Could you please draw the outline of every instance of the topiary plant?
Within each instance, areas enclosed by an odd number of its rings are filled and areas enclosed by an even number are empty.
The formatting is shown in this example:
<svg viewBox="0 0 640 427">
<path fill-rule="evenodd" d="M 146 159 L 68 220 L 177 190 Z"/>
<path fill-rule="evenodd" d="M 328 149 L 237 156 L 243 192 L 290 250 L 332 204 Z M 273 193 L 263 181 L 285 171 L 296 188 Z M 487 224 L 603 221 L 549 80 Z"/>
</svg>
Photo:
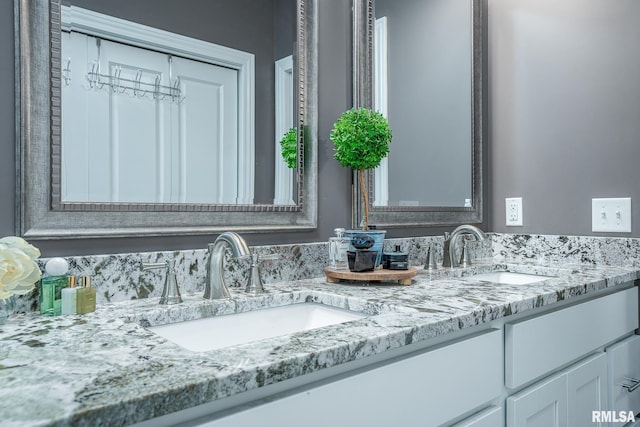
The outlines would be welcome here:
<svg viewBox="0 0 640 427">
<path fill-rule="evenodd" d="M 378 167 L 380 163 L 388 154 L 392 136 L 388 121 L 381 113 L 365 108 L 346 110 L 334 124 L 330 137 L 335 146 L 335 159 L 345 167 L 349 167 L 358 171 L 361 190 L 363 195 L 365 212 L 363 230 L 368 231 L 368 196 L 365 179 L 364 171 Z"/>
<path fill-rule="evenodd" d="M 285 133 L 280 142 L 282 156 L 288 168 L 296 168 L 297 160 L 297 129 L 295 128 L 291 128 Z"/>
</svg>

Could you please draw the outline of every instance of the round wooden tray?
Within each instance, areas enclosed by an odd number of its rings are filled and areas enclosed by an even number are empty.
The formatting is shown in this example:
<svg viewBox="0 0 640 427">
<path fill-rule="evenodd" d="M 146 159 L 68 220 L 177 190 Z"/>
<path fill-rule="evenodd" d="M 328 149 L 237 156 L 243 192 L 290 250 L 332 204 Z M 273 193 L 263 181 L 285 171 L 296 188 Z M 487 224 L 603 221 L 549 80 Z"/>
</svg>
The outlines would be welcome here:
<svg viewBox="0 0 640 427">
<path fill-rule="evenodd" d="M 402 285 L 411 285 L 411 280 L 417 273 L 417 267 L 411 267 L 407 270 L 396 270 L 380 269 L 369 272 L 352 272 L 348 270 L 337 270 L 327 267 L 324 269 L 328 284 L 329 283 L 338 283 L 342 280 L 349 281 L 356 281 L 360 282 L 364 281 L 369 282 L 381 282 L 375 285 L 396 284 L 394 283 L 387 283 L 389 282 L 396 281 Z"/>
</svg>

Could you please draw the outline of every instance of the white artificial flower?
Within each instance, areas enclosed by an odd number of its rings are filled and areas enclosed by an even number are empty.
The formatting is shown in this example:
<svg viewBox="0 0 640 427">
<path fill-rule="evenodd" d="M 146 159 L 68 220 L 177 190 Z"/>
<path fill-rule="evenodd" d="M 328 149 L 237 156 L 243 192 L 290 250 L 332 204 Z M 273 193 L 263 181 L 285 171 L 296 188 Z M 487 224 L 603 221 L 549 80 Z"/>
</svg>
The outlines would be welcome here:
<svg viewBox="0 0 640 427">
<path fill-rule="evenodd" d="M 34 287 L 35 282 L 39 280 L 41 276 L 41 272 L 35 260 L 40 254 L 39 250 L 26 242 L 23 239 L 11 237 L 0 239 L 0 299 L 8 298 L 12 295 L 23 295 L 29 293 Z"/>
<path fill-rule="evenodd" d="M 19 249 L 23 252 L 33 260 L 39 258 L 41 254 L 39 249 L 30 244 L 22 238 L 14 236 L 8 236 L 0 239 L 0 245 L 5 245 L 5 246 Z"/>
</svg>

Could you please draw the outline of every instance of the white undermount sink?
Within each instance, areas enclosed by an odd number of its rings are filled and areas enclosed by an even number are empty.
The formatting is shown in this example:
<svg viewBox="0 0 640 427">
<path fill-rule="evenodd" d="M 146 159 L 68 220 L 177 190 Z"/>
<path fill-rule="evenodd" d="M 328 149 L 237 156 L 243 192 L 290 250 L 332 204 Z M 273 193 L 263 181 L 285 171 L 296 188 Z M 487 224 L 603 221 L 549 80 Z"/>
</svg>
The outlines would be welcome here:
<svg viewBox="0 0 640 427">
<path fill-rule="evenodd" d="M 491 272 L 487 273 L 482 273 L 464 277 L 467 279 L 479 281 L 491 282 L 501 284 L 509 284 L 513 285 L 528 284 L 539 282 L 552 278 L 551 276 L 546 276 L 526 273 L 504 272 Z"/>
<path fill-rule="evenodd" d="M 232 346 L 317 328 L 364 318 L 366 315 L 359 313 L 316 303 L 300 303 L 228 315 L 199 319 L 164 325 L 149 327 L 151 331 L 189 350 L 200 352 Z"/>
</svg>

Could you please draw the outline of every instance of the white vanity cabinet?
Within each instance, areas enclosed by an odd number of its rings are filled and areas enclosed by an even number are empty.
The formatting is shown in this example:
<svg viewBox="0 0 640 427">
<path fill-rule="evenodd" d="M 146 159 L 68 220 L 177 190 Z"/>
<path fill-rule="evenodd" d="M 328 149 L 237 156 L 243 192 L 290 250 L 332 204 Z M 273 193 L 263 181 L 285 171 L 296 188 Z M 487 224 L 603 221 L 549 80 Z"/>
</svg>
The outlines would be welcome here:
<svg viewBox="0 0 640 427">
<path fill-rule="evenodd" d="M 289 395 L 200 425 L 215 427 L 237 427 L 263 425 L 284 427 L 369 426 L 439 426 L 464 414 L 488 406 L 489 402 L 498 398 L 502 391 L 503 376 L 502 361 L 502 331 L 492 330 L 474 337 L 433 349 L 429 349 L 388 362 L 383 362 L 380 366 L 334 380 L 330 378 L 325 383 L 297 393 Z M 458 425 L 468 427 L 501 426 L 491 420 L 503 420 L 502 411 L 496 413 L 490 409 L 487 414 L 479 414 L 477 419 Z"/>
<path fill-rule="evenodd" d="M 608 422 L 592 422 L 592 411 L 606 411 L 613 410 L 609 396 L 611 388 L 611 376 L 623 376 L 614 373 L 619 370 L 629 371 L 628 364 L 640 365 L 640 358 L 631 359 L 634 346 L 639 345 L 638 337 L 631 337 L 603 351 L 605 345 L 628 336 L 638 327 L 638 289 L 634 287 L 535 317 L 505 325 L 505 383 L 508 388 L 517 388 L 537 380 L 538 381 L 507 398 L 507 427 L 582 427 L 587 425 L 610 427 Z M 622 393 L 618 387 L 618 396 L 623 393 L 624 405 L 628 405 L 629 392 Z M 635 354 L 640 356 L 640 346 Z"/>
</svg>

